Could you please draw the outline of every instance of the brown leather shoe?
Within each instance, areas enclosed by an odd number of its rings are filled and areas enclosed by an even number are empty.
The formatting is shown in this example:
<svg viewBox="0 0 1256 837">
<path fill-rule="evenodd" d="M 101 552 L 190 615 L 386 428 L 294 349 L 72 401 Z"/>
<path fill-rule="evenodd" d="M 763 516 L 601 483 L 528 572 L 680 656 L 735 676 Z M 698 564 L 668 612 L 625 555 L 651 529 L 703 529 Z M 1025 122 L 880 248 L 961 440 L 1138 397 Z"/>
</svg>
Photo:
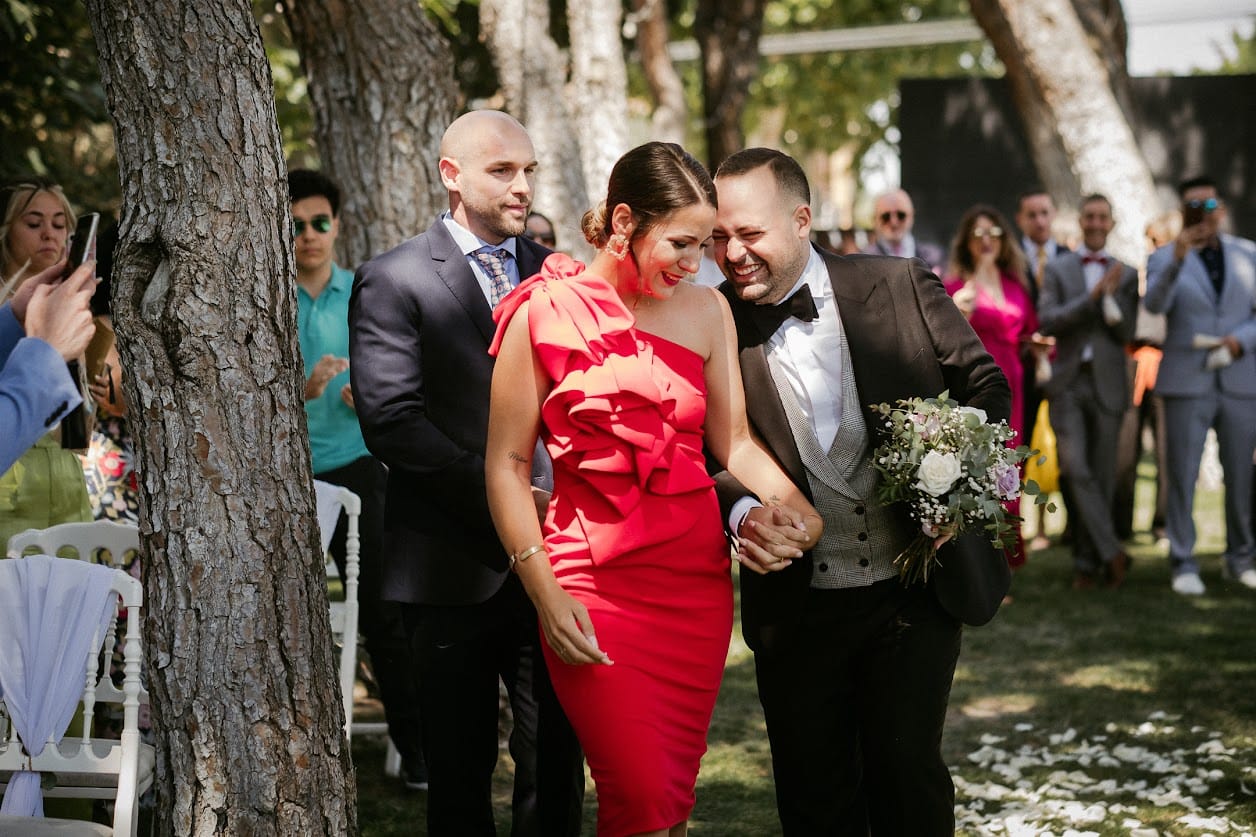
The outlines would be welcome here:
<svg viewBox="0 0 1256 837">
<path fill-rule="evenodd" d="M 1093 575 L 1079 571 L 1074 574 L 1071 586 L 1073 590 L 1089 590 L 1096 588 L 1096 582 Z"/>
<path fill-rule="evenodd" d="M 1130 557 L 1123 551 L 1118 551 L 1105 568 L 1106 581 L 1105 586 L 1110 589 L 1115 589 L 1121 587 L 1125 580 L 1131 563 Z"/>
</svg>

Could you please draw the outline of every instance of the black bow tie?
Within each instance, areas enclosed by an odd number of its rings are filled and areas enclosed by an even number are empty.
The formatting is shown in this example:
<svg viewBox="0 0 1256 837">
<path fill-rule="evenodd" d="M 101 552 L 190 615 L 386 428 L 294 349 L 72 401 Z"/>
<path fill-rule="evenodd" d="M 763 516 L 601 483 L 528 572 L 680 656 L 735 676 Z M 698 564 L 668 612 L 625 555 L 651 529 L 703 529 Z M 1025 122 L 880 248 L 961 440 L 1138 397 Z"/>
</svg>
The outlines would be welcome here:
<svg viewBox="0 0 1256 837">
<path fill-rule="evenodd" d="M 751 307 L 750 314 L 763 339 L 767 341 L 791 316 L 808 323 L 818 318 L 818 311 L 808 285 L 804 284 L 789 299 L 774 305 L 755 305 Z"/>
</svg>

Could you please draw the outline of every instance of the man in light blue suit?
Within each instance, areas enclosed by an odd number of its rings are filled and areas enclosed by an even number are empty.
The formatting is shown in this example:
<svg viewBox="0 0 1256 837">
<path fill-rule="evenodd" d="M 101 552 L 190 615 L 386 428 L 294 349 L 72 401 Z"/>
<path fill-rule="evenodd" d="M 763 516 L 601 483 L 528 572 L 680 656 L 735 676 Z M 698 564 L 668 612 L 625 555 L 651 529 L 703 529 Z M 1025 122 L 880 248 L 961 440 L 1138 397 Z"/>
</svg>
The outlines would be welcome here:
<svg viewBox="0 0 1256 837">
<path fill-rule="evenodd" d="M 1222 573 L 1256 590 L 1256 539 L 1253 534 L 1252 457 L 1256 442 L 1256 242 L 1218 232 L 1227 214 L 1214 182 L 1205 176 L 1184 181 L 1179 187 L 1183 208 L 1184 228 L 1175 241 L 1157 250 L 1149 259 L 1145 308 L 1167 316 L 1166 336 L 1156 390 L 1165 400 L 1167 437 L 1172 441 L 1167 453 L 1169 488 L 1166 522 L 1174 591 L 1186 596 L 1205 592 L 1194 553 L 1196 533 L 1192 516 L 1194 491 L 1207 431 L 1211 426 L 1217 434 L 1225 487 L 1226 548 Z"/>
<path fill-rule="evenodd" d="M 81 403 L 82 397 L 66 366 L 67 360 L 80 357 L 95 333 L 89 305 L 94 287 L 91 264 L 83 266 L 64 282 L 58 281 L 64 264 L 58 264 L 26 280 L 9 302 L 0 307 L 0 473 L 6 472 L 27 449 Z"/>
</svg>

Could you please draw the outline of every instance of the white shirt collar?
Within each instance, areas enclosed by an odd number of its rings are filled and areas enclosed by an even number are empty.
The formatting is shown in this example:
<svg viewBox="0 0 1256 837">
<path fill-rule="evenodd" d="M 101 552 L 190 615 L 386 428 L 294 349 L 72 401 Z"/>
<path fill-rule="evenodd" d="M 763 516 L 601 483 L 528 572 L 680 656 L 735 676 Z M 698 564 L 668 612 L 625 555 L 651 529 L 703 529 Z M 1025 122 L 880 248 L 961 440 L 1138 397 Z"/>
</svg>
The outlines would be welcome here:
<svg viewBox="0 0 1256 837">
<path fill-rule="evenodd" d="M 513 256 L 517 258 L 517 237 L 512 236 L 507 238 L 499 244 L 494 245 L 484 241 L 454 220 L 449 212 L 442 213 L 441 219 L 464 255 L 469 256 L 473 253 L 484 248 L 505 249 Z"/>
</svg>

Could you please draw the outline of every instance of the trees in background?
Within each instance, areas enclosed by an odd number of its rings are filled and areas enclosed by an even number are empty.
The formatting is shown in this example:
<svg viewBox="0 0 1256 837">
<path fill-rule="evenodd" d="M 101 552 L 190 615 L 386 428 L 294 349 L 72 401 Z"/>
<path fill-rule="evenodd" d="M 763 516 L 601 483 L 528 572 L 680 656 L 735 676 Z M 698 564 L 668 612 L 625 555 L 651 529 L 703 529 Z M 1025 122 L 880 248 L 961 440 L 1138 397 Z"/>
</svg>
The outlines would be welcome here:
<svg viewBox="0 0 1256 837">
<path fill-rule="evenodd" d="M 458 94 L 449 44 L 414 0 L 282 0 L 281 6 L 307 79 L 321 165 L 343 189 L 341 257 L 346 265 L 356 265 L 416 234 L 447 206 L 434 155 L 445 127 L 456 115 Z"/>
<path fill-rule="evenodd" d="M 970 0 L 973 14 L 991 40 L 1005 66 L 1010 86 L 1044 184 L 1062 205 L 1075 206 L 1083 194 L 1103 193 L 1121 210 L 1108 248 L 1128 263 L 1140 264 L 1145 256 L 1143 229 L 1158 207 L 1152 176 L 1131 129 L 1128 76 L 1125 67 L 1125 22 L 1119 5 L 1101 0 L 1041 0 L 1031 5 L 1013 0 Z"/>
</svg>

